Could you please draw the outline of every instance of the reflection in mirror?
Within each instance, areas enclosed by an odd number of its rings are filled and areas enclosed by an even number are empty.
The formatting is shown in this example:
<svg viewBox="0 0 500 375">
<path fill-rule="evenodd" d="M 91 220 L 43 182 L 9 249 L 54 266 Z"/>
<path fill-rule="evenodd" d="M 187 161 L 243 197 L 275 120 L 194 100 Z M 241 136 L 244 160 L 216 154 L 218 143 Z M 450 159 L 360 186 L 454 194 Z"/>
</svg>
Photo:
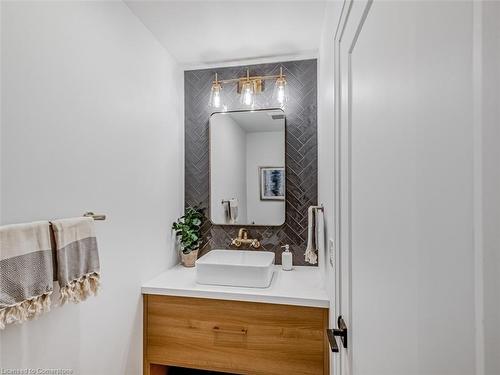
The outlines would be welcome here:
<svg viewBox="0 0 500 375">
<path fill-rule="evenodd" d="M 213 114 L 210 119 L 210 219 L 214 224 L 223 225 L 253 225 L 276 226 L 285 223 L 285 116 L 283 111 L 279 109 L 271 110 L 245 111 L 218 113 Z"/>
</svg>

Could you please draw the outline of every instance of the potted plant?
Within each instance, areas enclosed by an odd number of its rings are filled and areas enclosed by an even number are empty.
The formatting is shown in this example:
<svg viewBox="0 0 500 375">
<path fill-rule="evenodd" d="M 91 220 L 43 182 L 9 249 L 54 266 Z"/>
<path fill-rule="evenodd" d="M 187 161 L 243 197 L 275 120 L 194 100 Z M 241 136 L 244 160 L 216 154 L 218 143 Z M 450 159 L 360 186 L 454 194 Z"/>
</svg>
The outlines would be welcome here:
<svg viewBox="0 0 500 375">
<path fill-rule="evenodd" d="M 181 262 L 186 267 L 194 267 L 197 258 L 199 247 L 202 241 L 200 230 L 204 217 L 204 209 L 197 206 L 192 207 L 188 207 L 185 212 L 184 216 L 180 217 L 177 221 L 172 224 L 172 229 L 174 229 L 179 240 L 181 251 Z"/>
</svg>

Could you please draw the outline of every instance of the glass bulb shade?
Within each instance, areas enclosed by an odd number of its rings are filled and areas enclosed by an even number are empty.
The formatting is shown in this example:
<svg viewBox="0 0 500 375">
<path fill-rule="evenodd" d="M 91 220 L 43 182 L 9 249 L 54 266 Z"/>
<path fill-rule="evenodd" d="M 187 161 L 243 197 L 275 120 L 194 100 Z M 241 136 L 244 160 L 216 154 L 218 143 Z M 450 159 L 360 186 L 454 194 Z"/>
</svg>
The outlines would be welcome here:
<svg viewBox="0 0 500 375">
<path fill-rule="evenodd" d="M 249 106 L 253 106 L 254 102 L 254 85 L 252 81 L 247 81 L 242 84 L 240 96 L 240 102 L 245 105 Z"/>
<path fill-rule="evenodd" d="M 220 108 L 222 105 L 222 88 L 221 84 L 217 83 L 213 83 L 215 84 L 212 84 L 209 102 L 209 106 L 213 108 Z"/>
<path fill-rule="evenodd" d="M 277 78 L 273 94 L 273 98 L 282 106 L 286 103 L 287 99 L 287 93 L 286 86 L 287 82 L 284 78 L 280 77 L 281 78 Z"/>
</svg>

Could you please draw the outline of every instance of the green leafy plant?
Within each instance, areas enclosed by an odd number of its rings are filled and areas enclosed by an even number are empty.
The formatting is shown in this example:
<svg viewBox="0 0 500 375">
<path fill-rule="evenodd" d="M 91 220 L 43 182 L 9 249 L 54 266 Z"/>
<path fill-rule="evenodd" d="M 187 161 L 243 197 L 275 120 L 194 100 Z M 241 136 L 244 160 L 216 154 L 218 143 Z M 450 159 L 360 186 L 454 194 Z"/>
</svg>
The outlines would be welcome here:
<svg viewBox="0 0 500 375">
<path fill-rule="evenodd" d="M 200 230 L 202 224 L 205 216 L 204 211 L 205 209 L 198 206 L 188 207 L 185 212 L 184 216 L 180 217 L 177 221 L 172 224 L 172 229 L 176 231 L 176 236 L 180 238 L 181 249 L 184 254 L 188 254 L 192 251 L 198 249 L 202 241 Z"/>
</svg>

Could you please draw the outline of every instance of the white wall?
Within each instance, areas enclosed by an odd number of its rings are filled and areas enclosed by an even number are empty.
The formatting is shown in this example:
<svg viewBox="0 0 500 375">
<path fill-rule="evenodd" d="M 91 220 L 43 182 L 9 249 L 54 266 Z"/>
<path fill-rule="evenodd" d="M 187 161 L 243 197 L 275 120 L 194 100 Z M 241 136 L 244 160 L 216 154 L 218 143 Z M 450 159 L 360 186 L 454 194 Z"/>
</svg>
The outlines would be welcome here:
<svg viewBox="0 0 500 375">
<path fill-rule="evenodd" d="M 237 223 L 247 223 L 246 180 L 246 134 L 244 129 L 227 114 L 219 114 L 212 117 L 210 121 L 210 177 L 211 181 L 210 194 L 210 216 L 212 222 L 221 224 L 228 223 L 225 207 L 221 204 L 222 200 L 228 200 L 234 198 L 238 200 L 238 214 Z"/>
<path fill-rule="evenodd" d="M 7 328 L 1 335 L 1 359 L 3 367 L 70 368 L 82 375 L 140 374 L 142 357 L 142 314 L 140 285 L 178 260 L 172 248 L 171 223 L 181 214 L 183 203 L 180 176 L 182 75 L 171 57 L 122 2 L 1 2 L 2 109 L 1 118 L 1 224 L 80 215 L 88 209 L 108 214 L 107 221 L 96 223 L 102 271 L 102 293 L 84 303 L 57 308 L 35 321 Z"/>
<path fill-rule="evenodd" d="M 285 219 L 285 201 L 262 201 L 260 198 L 260 180 L 259 167 L 266 166 L 277 167 L 285 165 L 285 152 L 284 131 L 279 132 L 250 132 L 246 134 L 246 170 L 247 192 L 247 223 L 257 223 L 261 225 L 278 225 L 284 223 Z"/>
<path fill-rule="evenodd" d="M 482 68 L 483 77 L 482 88 L 483 115 L 482 140 L 483 151 L 482 155 L 483 167 L 482 171 L 483 203 L 484 287 L 484 321 L 485 375 L 500 375 L 500 233 L 499 227 L 500 219 L 500 170 L 499 166 L 500 156 L 500 35 L 500 3 L 495 1 L 485 1 L 482 5 L 483 9 L 482 18 L 483 33 L 482 48 L 483 52 L 482 59 L 483 63 Z"/>
</svg>

